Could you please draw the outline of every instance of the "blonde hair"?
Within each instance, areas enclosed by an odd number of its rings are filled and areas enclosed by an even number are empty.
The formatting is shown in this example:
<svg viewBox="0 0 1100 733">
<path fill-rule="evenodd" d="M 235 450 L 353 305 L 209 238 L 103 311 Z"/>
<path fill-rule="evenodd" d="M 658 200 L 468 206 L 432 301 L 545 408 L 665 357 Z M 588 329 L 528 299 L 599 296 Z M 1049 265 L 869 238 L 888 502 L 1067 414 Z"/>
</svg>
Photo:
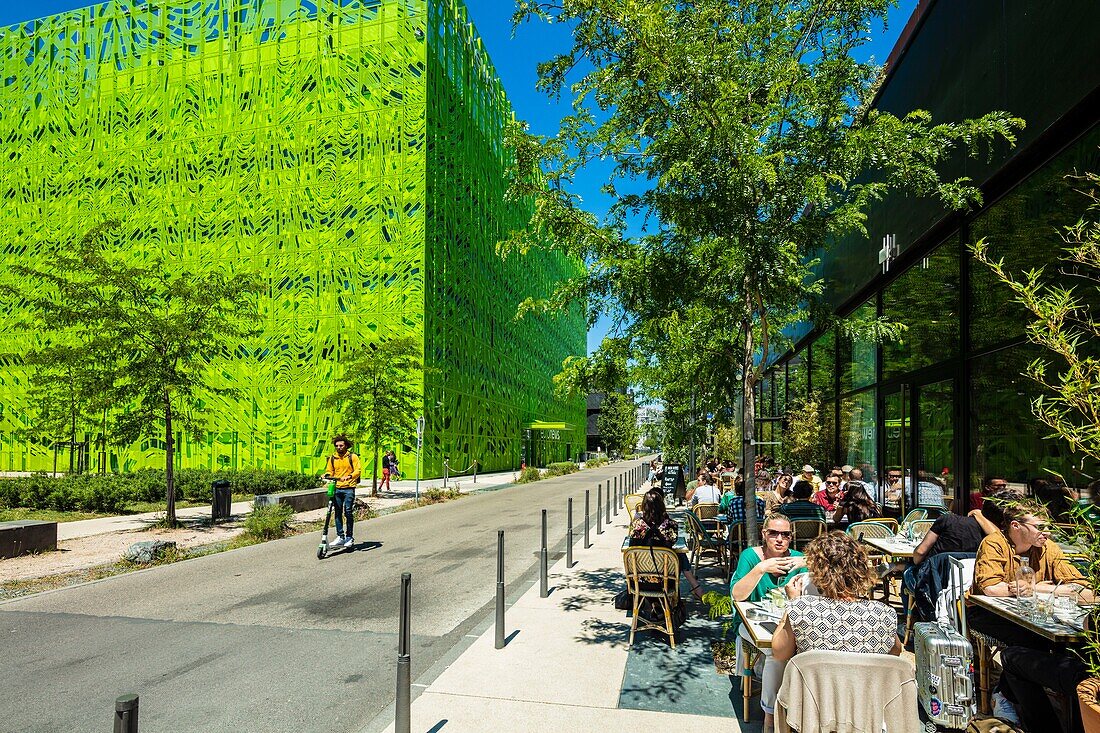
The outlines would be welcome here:
<svg viewBox="0 0 1100 733">
<path fill-rule="evenodd" d="M 877 581 L 875 575 L 870 567 L 868 555 L 862 544 L 839 531 L 833 531 L 819 537 L 808 544 L 804 551 L 807 567 L 814 583 L 822 596 L 835 599 L 842 598 L 864 598 Z"/>
<path fill-rule="evenodd" d="M 776 512 L 771 512 L 765 516 L 760 526 L 762 532 L 766 530 L 770 522 L 777 520 L 783 521 L 791 525 L 791 519 L 782 513 Z"/>
</svg>

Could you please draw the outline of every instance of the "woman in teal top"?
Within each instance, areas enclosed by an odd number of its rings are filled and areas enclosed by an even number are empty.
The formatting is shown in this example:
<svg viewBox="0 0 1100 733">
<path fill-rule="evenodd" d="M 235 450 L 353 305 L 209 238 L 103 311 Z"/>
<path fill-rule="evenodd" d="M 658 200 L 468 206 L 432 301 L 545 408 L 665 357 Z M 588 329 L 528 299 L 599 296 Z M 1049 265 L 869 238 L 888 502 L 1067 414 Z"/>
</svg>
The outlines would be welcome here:
<svg viewBox="0 0 1100 733">
<path fill-rule="evenodd" d="M 793 534 L 790 519 L 781 514 L 770 514 L 764 519 L 762 533 L 763 545 L 746 548 L 740 555 L 736 570 L 731 580 L 730 592 L 733 599 L 739 601 L 763 601 L 772 589 L 782 588 L 789 599 L 801 595 L 806 578 L 806 566 L 802 553 L 790 549 Z M 774 660 L 768 650 L 759 650 L 755 672 L 761 680 L 761 706 L 765 718 L 764 731 L 772 730 L 775 700 L 782 680 L 785 663 Z M 744 628 L 739 628 L 738 669 L 744 669 L 744 644 L 751 644 L 751 638 Z"/>
</svg>

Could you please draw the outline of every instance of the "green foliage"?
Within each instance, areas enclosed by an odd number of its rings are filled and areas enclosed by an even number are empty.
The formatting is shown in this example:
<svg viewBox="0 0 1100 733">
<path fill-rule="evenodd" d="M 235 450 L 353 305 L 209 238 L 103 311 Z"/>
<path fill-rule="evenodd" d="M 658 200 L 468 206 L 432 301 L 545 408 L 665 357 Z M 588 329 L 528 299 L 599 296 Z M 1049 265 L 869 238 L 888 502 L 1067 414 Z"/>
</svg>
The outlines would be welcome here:
<svg viewBox="0 0 1100 733">
<path fill-rule="evenodd" d="M 820 470 L 828 463 L 829 448 L 821 417 L 821 403 L 815 399 L 808 399 L 798 403 L 789 405 L 786 416 L 783 442 L 778 453 L 781 465 L 799 467 L 805 464 L 809 464 Z"/>
<path fill-rule="evenodd" d="M 565 462 L 556 462 L 548 464 L 545 476 L 552 477 L 566 475 L 579 471 L 580 469 L 578 465 L 572 462 L 567 461 Z"/>
<path fill-rule="evenodd" d="M 714 430 L 714 448 L 715 456 L 721 460 L 735 460 L 740 457 L 741 443 L 741 437 L 739 428 L 729 425 L 717 425 Z"/>
<path fill-rule="evenodd" d="M 517 483 L 524 484 L 540 480 L 543 477 L 540 471 L 537 467 L 531 466 L 527 466 L 521 471 L 517 480 Z"/>
<path fill-rule="evenodd" d="M 1036 418 L 1053 431 L 1050 437 L 1063 439 L 1074 452 L 1100 461 L 1100 362 L 1096 345 L 1100 339 L 1100 322 L 1093 310 L 1100 302 L 1100 187 L 1100 175 L 1089 173 L 1077 180 L 1087 201 L 1086 212 L 1076 223 L 1066 226 L 1062 233 L 1066 247 L 1063 253 L 1060 277 L 1050 278 L 1042 267 L 1020 273 L 1010 272 L 1002 259 L 992 260 L 987 241 L 981 240 L 970 245 L 971 252 L 1011 291 L 1013 299 L 1026 308 L 1032 318 L 1027 327 L 1028 340 L 1044 349 L 1051 357 L 1035 359 L 1024 372 L 1040 389 L 1030 404 Z M 1100 528 L 1088 508 L 1077 506 L 1071 512 L 1072 528 L 1064 540 L 1086 549 L 1083 569 L 1089 588 L 1100 588 Z M 1095 615 L 1087 631 L 1084 657 L 1092 677 L 1100 677 L 1100 628 Z M 1100 484 L 1093 482 L 1093 497 L 1095 501 Z"/>
<path fill-rule="evenodd" d="M 341 424 L 346 426 L 354 439 L 366 442 L 374 450 L 372 492 L 376 494 L 380 464 L 379 457 L 383 443 L 406 443 L 415 432 L 417 418 L 423 408 L 421 389 L 424 370 L 422 359 L 423 343 L 412 337 L 402 337 L 368 344 L 344 368 L 343 385 L 324 399 L 321 408 L 337 410 L 341 413 Z"/>
<path fill-rule="evenodd" d="M 255 330 L 255 297 L 260 289 L 259 281 L 248 273 L 229 274 L 226 263 L 212 260 L 181 269 L 156 250 L 147 251 L 142 260 L 135 259 L 117 221 L 108 221 L 92 228 L 77 241 L 59 247 L 33 264 L 16 264 L 11 268 L 19 280 L 3 286 L 0 293 L 20 303 L 16 326 L 29 336 L 42 337 L 26 356 L 36 390 L 48 390 L 61 370 L 72 392 L 71 401 L 101 411 L 105 429 L 118 443 L 130 443 L 140 438 L 165 441 L 167 524 L 175 524 L 174 442 L 177 429 L 201 435 L 210 397 L 233 397 L 239 392 L 218 380 L 218 368 Z M 56 421 L 56 416 L 42 415 L 47 426 Z"/>
<path fill-rule="evenodd" d="M 585 462 L 585 468 L 595 468 L 609 465 L 610 462 L 606 455 L 598 455 L 598 456 L 590 458 Z"/>
<path fill-rule="evenodd" d="M 620 454 L 632 450 L 636 444 L 638 438 L 637 415 L 637 407 L 632 395 L 618 392 L 610 392 L 605 395 L 597 420 L 597 430 L 609 453 L 614 452 Z"/>
<path fill-rule="evenodd" d="M 290 522 L 294 514 L 293 508 L 286 504 L 277 503 L 275 504 L 254 507 L 244 520 L 245 535 L 249 538 L 256 541 L 268 541 L 285 537 L 290 528 Z"/>
<path fill-rule="evenodd" d="M 949 158 L 989 153 L 1001 142 L 1013 143 L 1024 122 L 1000 111 L 960 122 L 938 121 L 919 109 L 901 117 L 871 107 L 883 68 L 857 60 L 871 35 L 866 30 L 886 18 L 889 0 L 865 0 L 828 4 L 795 0 L 758 4 L 710 0 L 688 3 L 640 3 L 629 0 L 569 0 L 544 4 L 525 0 L 519 4 L 513 21 L 544 20 L 574 28 L 572 47 L 539 66 L 539 87 L 551 95 L 572 94 L 573 110 L 553 137 L 535 137 L 517 122 L 507 136 L 515 155 L 510 196 L 537 200 L 530 226 L 500 245 L 504 254 L 542 248 L 558 249 L 589 264 L 587 271 L 560 284 L 539 308 L 553 310 L 584 302 L 590 322 L 610 316 L 616 349 L 629 354 L 632 376 L 650 397 L 665 402 L 666 447 L 680 448 L 706 430 L 698 416 L 712 411 L 730 419 L 739 397 L 748 439 L 753 439 L 753 390 L 775 347 L 786 344 L 785 327 L 805 317 L 824 289 L 815 269 L 822 248 L 848 234 L 864 235 L 868 207 L 892 191 L 936 198 L 948 209 L 963 209 L 981 202 L 981 192 L 966 179 L 944 180 L 938 171 Z M 616 200 L 602 221 L 584 210 L 571 182 L 590 162 L 611 167 L 606 191 Z M 630 224 L 646 223 L 639 237 L 626 236 Z M 755 516 L 750 514 L 748 535 L 755 536 Z M 751 450 L 740 461 L 752 464 Z"/>
<path fill-rule="evenodd" d="M 124 513 L 131 502 L 163 503 L 167 481 L 163 470 L 145 469 L 126 474 L 83 474 L 53 478 L 42 473 L 26 477 L 0 479 L 0 506 L 116 514 Z M 310 489 L 318 486 L 318 476 L 287 471 L 257 469 L 239 472 L 211 471 L 207 469 L 185 469 L 176 473 L 178 498 L 198 502 L 212 502 L 212 481 L 220 479 L 229 480 L 233 494 L 263 494 Z"/>
</svg>

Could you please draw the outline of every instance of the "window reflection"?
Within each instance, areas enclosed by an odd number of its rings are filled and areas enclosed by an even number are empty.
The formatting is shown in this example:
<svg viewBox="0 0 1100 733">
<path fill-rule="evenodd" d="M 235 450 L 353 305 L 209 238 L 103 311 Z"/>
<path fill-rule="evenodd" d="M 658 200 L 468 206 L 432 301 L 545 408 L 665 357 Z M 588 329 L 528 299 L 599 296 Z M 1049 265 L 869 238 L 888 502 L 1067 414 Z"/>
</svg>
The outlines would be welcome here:
<svg viewBox="0 0 1100 733">
<path fill-rule="evenodd" d="M 839 336 L 839 348 L 841 392 L 847 392 L 869 386 L 874 383 L 876 377 L 877 349 L 875 342 L 858 339 L 854 340 L 845 336 Z M 876 306 L 873 299 L 858 308 L 850 317 L 853 321 L 868 322 L 876 318 Z"/>
<path fill-rule="evenodd" d="M 883 343 L 883 370 L 885 378 L 893 377 L 953 358 L 957 355 L 960 333 L 959 308 L 959 257 L 957 239 L 952 238 L 939 247 L 934 253 L 910 269 L 885 289 L 883 297 L 883 313 L 888 320 L 905 324 L 908 328 L 899 341 Z"/>
<path fill-rule="evenodd" d="M 876 397 L 874 389 L 843 398 L 840 407 L 840 454 L 841 462 L 861 469 L 863 473 L 863 481 L 871 485 L 877 482 L 875 467 L 877 463 L 877 446 Z"/>
<path fill-rule="evenodd" d="M 811 351 L 811 386 L 815 393 L 821 396 L 832 396 L 836 392 L 834 383 L 836 367 L 835 342 L 835 331 L 831 329 L 820 337 L 813 343 Z"/>
</svg>

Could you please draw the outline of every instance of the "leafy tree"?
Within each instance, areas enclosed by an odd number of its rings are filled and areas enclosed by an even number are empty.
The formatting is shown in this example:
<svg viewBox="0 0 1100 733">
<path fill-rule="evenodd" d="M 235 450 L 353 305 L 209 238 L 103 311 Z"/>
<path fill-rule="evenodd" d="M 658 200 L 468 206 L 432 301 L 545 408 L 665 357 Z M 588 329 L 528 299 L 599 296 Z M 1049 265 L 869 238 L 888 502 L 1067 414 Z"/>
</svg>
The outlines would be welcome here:
<svg viewBox="0 0 1100 733">
<path fill-rule="evenodd" d="M 616 451 L 623 455 L 632 450 L 638 441 L 637 408 L 633 395 L 617 392 L 606 393 L 601 406 L 601 410 L 597 418 L 597 429 L 609 452 Z"/>
<path fill-rule="evenodd" d="M 537 200 L 531 224 L 500 245 L 504 254 L 540 247 L 557 248 L 590 264 L 587 272 L 560 284 L 547 299 L 522 303 L 521 312 L 558 309 L 584 301 L 593 320 L 604 312 L 616 318 L 631 355 L 644 356 L 643 346 L 675 337 L 674 329 L 698 321 L 705 338 L 694 344 L 700 364 L 697 379 L 720 374 L 739 381 L 743 416 L 742 463 L 753 465 L 754 388 L 786 326 L 802 317 L 824 286 L 814 271 L 815 259 L 831 240 L 854 233 L 864 235 L 867 208 L 893 190 L 937 199 L 953 210 L 980 202 L 980 191 L 966 179 L 942 180 L 937 170 L 951 157 L 976 154 L 1002 141 L 1013 143 L 1022 121 L 1000 112 L 961 122 L 934 122 L 928 112 L 914 111 L 902 118 L 872 107 L 882 68 L 854 58 L 874 22 L 885 19 L 891 0 L 828 3 L 788 0 L 766 4 L 709 0 L 686 3 L 634 2 L 630 0 L 520 0 L 514 22 L 542 19 L 574 28 L 572 48 L 539 66 L 539 87 L 552 95 L 572 93 L 573 110 L 552 138 L 534 137 L 519 123 L 508 132 L 515 159 L 510 195 Z M 569 186 L 576 173 L 595 161 L 612 169 L 604 189 L 616 200 L 602 222 L 586 211 Z M 633 221 L 644 227 L 637 238 L 624 234 Z M 750 514 L 746 536 L 756 537 L 755 516 Z"/>
<path fill-rule="evenodd" d="M 321 408 L 338 410 L 354 439 L 368 441 L 373 450 L 372 496 L 377 494 L 380 451 L 382 444 L 404 442 L 415 430 L 415 425 L 423 403 L 420 388 L 423 371 L 421 343 L 412 337 L 401 337 L 369 344 L 344 367 L 343 386 L 323 399 Z"/>
<path fill-rule="evenodd" d="M 203 397 L 237 397 L 240 391 L 217 380 L 217 364 L 232 357 L 244 339 L 254 335 L 255 299 L 260 283 L 249 273 L 226 274 L 213 268 L 170 266 L 164 256 L 152 250 L 139 262 L 120 235 L 118 221 L 108 221 L 91 229 L 70 247 L 60 247 L 35 265 L 15 265 L 12 270 L 24 284 L 5 285 L 4 292 L 17 298 L 23 327 L 42 337 L 40 346 L 27 355 L 29 364 L 40 366 L 36 376 L 39 386 L 51 373 L 44 365 L 55 363 L 67 369 L 79 364 L 81 372 L 74 372 L 74 394 L 112 422 L 111 433 L 120 443 L 131 443 L 141 438 L 164 441 L 166 478 L 166 525 L 175 526 L 175 432 L 181 429 L 198 438 L 204 431 L 203 416 L 209 411 Z"/>
</svg>

